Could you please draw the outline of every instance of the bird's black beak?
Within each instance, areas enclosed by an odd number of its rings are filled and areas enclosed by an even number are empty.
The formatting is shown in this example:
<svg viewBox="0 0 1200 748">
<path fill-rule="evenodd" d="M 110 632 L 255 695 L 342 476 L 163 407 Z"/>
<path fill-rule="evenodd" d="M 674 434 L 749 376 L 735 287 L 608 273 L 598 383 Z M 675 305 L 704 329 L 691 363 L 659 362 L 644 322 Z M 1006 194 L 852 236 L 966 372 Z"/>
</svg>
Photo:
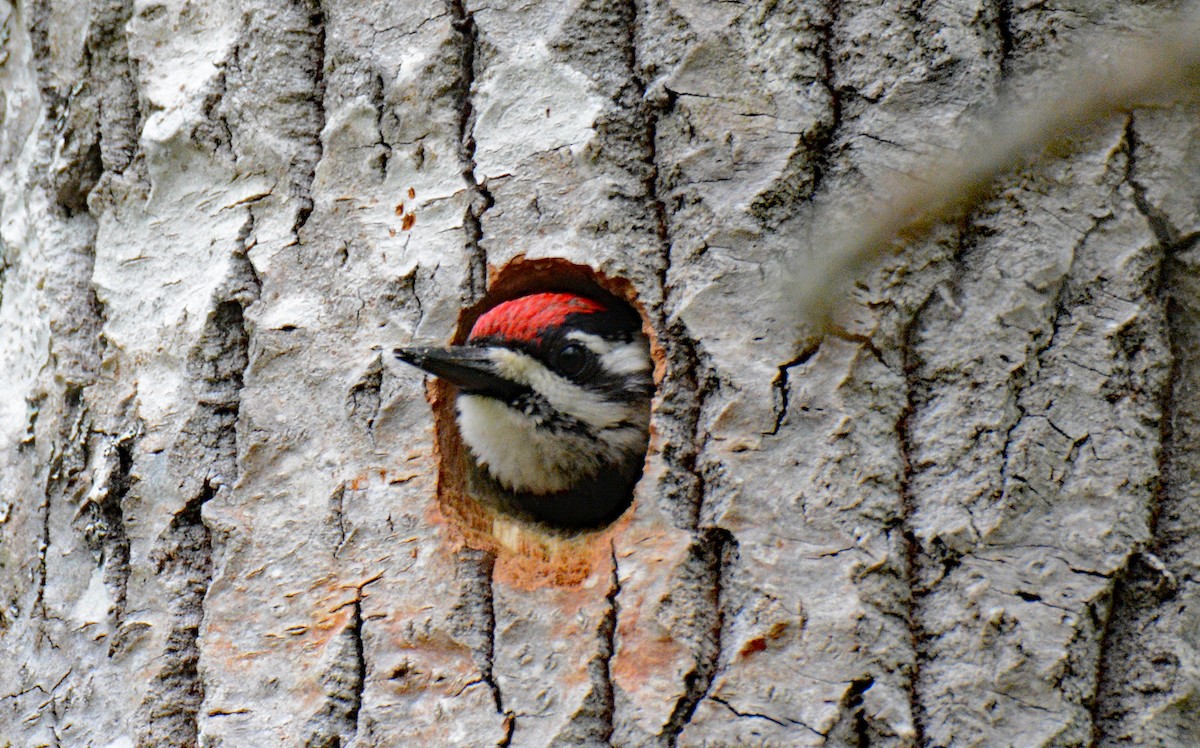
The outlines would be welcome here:
<svg viewBox="0 0 1200 748">
<path fill-rule="evenodd" d="M 494 364 L 485 348 L 456 346 L 447 348 L 423 347 L 396 348 L 393 352 L 396 358 L 426 371 L 457 386 L 462 392 L 485 395 L 509 401 L 529 392 L 529 388 L 507 379 L 496 373 Z"/>
</svg>

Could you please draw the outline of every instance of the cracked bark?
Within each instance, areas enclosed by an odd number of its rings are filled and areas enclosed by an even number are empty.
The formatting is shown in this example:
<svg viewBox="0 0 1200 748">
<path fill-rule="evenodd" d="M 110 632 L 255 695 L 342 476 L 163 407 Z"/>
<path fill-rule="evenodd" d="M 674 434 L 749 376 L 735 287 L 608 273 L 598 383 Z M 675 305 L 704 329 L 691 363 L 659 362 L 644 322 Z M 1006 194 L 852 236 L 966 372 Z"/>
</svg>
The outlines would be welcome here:
<svg viewBox="0 0 1200 748">
<path fill-rule="evenodd" d="M 818 352 L 819 342 L 806 348 L 796 357 L 778 367 L 778 374 L 772 383 L 772 388 L 775 399 L 775 414 L 774 421 L 770 430 L 762 433 L 765 436 L 776 436 L 788 416 L 789 402 L 789 381 L 791 369 L 805 364 Z"/>
<path fill-rule="evenodd" d="M 475 550 L 465 550 L 457 557 L 457 573 L 460 578 L 462 587 L 462 598 L 454 608 L 456 635 L 467 643 L 484 682 L 490 691 L 498 714 L 503 716 L 508 727 L 504 744 L 511 735 L 512 713 L 505 710 L 503 697 L 494 670 L 496 639 L 496 621 L 493 577 L 495 564 L 495 555 Z"/>
<path fill-rule="evenodd" d="M 130 572 L 130 545 L 123 504 L 131 488 L 132 481 L 133 449 L 136 440 L 131 433 L 116 438 L 104 446 L 111 454 L 102 459 L 107 463 L 100 471 L 101 484 L 94 487 L 84 499 L 76 516 L 87 515 L 82 534 L 103 571 L 103 582 L 109 588 L 113 601 L 111 612 L 114 628 L 119 628 L 124 621 L 127 605 L 127 596 Z M 115 638 L 109 650 L 111 657 L 116 643 Z"/>
<path fill-rule="evenodd" d="M 171 624 L 162 654 L 162 664 L 140 709 L 143 726 L 138 735 L 138 746 L 173 745 L 190 748 L 198 745 L 199 730 L 197 716 L 204 697 L 204 685 L 199 674 L 199 654 L 198 639 L 203 616 L 203 600 L 212 575 L 212 537 L 200 516 L 201 508 L 216 492 L 206 482 L 203 490 L 175 516 L 164 538 L 156 572 L 166 577 L 166 583 L 177 595 L 169 610 Z"/>
<path fill-rule="evenodd" d="M 101 88 L 96 98 L 99 104 L 98 125 L 102 168 L 110 177 L 119 176 L 131 165 L 138 150 L 138 137 L 144 120 L 138 101 L 134 66 L 129 58 L 124 29 L 132 14 L 134 3 L 130 0 L 107 0 L 96 8 L 87 44 L 93 70 L 93 81 Z"/>
<path fill-rule="evenodd" d="M 737 554 L 737 542 L 729 532 L 714 525 L 704 514 L 706 489 L 700 457 L 704 436 L 701 419 L 706 396 L 719 386 L 711 372 L 702 370 L 699 351 L 692 341 L 693 336 L 676 316 L 679 303 L 675 282 L 671 275 L 673 238 L 671 217 L 664 199 L 664 183 L 658 146 L 660 118 L 671 105 L 671 100 L 651 101 L 646 82 L 652 74 L 639 38 L 645 34 L 645 5 L 630 0 L 618 22 L 626 29 L 624 64 L 637 92 L 633 112 L 642 116 L 631 123 L 629 140 L 638 145 L 633 162 L 642 161 L 642 202 L 649 214 L 650 230 L 657 243 L 660 264 L 657 269 L 658 288 L 662 301 L 659 314 L 659 328 L 669 331 L 663 338 L 668 367 L 658 388 L 660 403 L 656 417 L 659 426 L 672 435 L 664 451 L 665 479 L 660 483 L 661 501 L 676 525 L 690 534 L 687 556 L 675 573 L 682 601 L 682 625 L 673 626 L 673 633 L 690 653 L 691 665 L 683 675 L 681 691 L 655 740 L 659 745 L 675 746 L 702 700 L 708 695 L 720 665 L 728 570 Z M 613 593 L 614 618 L 617 610 L 619 586 Z M 613 644 L 609 639 L 610 657 Z"/>
<path fill-rule="evenodd" d="M 1071 9 L 997 1 L 978 9 L 942 3 L 600 3 L 243 3 L 238 9 L 149 7 L 111 0 L 87 9 L 69 0 L 0 10 L 0 386 L 16 405 L 1 403 L 0 542 L 0 744 L 356 744 L 651 745 L 1192 744 L 1196 676 L 1190 639 L 1196 557 L 1194 376 L 1197 254 L 1195 117 L 1186 106 L 1140 111 L 1067 157 L 1007 178 L 969 219 L 862 280 L 849 319 L 820 342 L 775 311 L 774 258 L 795 250 L 830 203 L 865 204 L 875 188 L 956 143 L 942 125 L 971 120 L 1025 73 L 1053 70 L 1062 41 L 1088 29 L 1149 28 L 1149 5 Z M 446 340 L 464 303 L 482 298 L 491 272 L 517 257 L 563 257 L 627 282 L 653 326 L 663 367 L 650 457 L 631 514 L 599 535 L 549 541 L 508 527 L 481 551 L 436 500 L 437 463 L 422 386 L 390 367 L 390 346 Z"/>
<path fill-rule="evenodd" d="M 998 42 L 999 71 L 1001 80 L 1007 77 L 1008 68 L 1016 43 L 1014 38 L 1012 26 L 1013 20 L 1013 5 L 1011 0 L 994 0 L 994 20 Z"/>
<path fill-rule="evenodd" d="M 370 432 L 379 413 L 380 403 L 380 394 L 383 378 L 383 353 L 379 353 L 371 361 L 359 379 L 350 389 L 347 396 L 346 408 L 349 418 L 358 424 L 365 432 Z"/>
<path fill-rule="evenodd" d="M 853 745 L 857 748 L 868 748 L 872 743 L 872 732 L 868 721 L 868 717 L 863 708 L 864 694 L 872 688 L 874 681 L 870 676 L 856 679 L 851 682 L 843 699 L 842 710 L 842 718 L 825 737 L 829 742 L 841 745 Z M 920 733 L 915 737 L 920 741 Z"/>
<path fill-rule="evenodd" d="M 325 692 L 326 703 L 310 721 L 304 748 L 339 748 L 350 744 L 358 731 L 358 719 L 362 704 L 363 686 L 366 673 L 366 664 L 363 647 L 363 621 L 360 599 L 351 602 L 351 618 L 332 646 L 332 659 L 321 679 Z"/>
<path fill-rule="evenodd" d="M 1039 283 L 1037 291 L 1044 300 L 1043 322 L 1028 333 L 1025 357 L 1008 361 L 1014 377 L 1006 395 L 1016 415 L 999 424 L 995 437 L 1000 462 L 992 502 L 970 512 L 970 537 L 979 539 L 965 544 L 954 567 L 936 559 L 935 545 L 925 538 L 921 577 L 927 580 L 918 619 L 940 642 L 922 650 L 933 671 L 941 670 L 950 633 L 931 611 L 958 593 L 951 591 L 963 570 L 977 567 L 979 561 L 1003 562 L 1030 554 L 1011 542 L 993 540 L 999 519 L 1023 505 L 1028 517 L 1055 513 L 1049 501 L 1078 501 L 1080 476 L 1073 465 L 1101 458 L 1144 420 L 1155 420 L 1154 407 L 1129 420 L 1146 406 L 1127 407 L 1129 392 L 1154 393 L 1162 386 L 1161 370 L 1142 353 L 1157 348 L 1155 327 L 1162 318 L 1143 270 L 1154 265 L 1153 252 L 1130 253 L 1124 273 L 1097 271 L 1113 244 L 1112 235 L 1125 236 L 1115 225 L 1127 220 L 1132 201 L 1126 182 L 1127 139 L 1122 135 L 1094 180 L 1100 205 L 1088 227 L 1080 227 L 1055 281 Z M 1095 669 L 1104 644 L 1112 563 L 1129 551 L 1119 543 L 1109 549 L 1103 544 L 1091 551 L 1085 545 L 1049 554 L 1064 566 L 1062 581 L 1047 585 L 1018 573 L 998 591 L 1030 605 L 1061 611 L 1071 625 L 1063 631 L 1062 672 L 1056 685 L 1058 708 L 1044 709 L 1033 696 L 1012 699 L 1019 709 L 1072 716 L 1064 720 L 1036 717 L 1026 729 L 1072 743 L 1093 732 L 1090 710 L 1096 687 Z M 1128 532 L 1137 539 L 1146 514 L 1145 458 L 1155 447 L 1153 440 L 1137 443 L 1128 489 L 1135 498 Z M 1023 638 L 1027 620 L 1042 615 L 1003 602 L 1005 614 L 995 621 L 997 636 Z M 935 675 L 921 679 L 918 692 L 926 723 L 938 720 L 935 704 L 947 697 L 929 686 Z M 965 719 L 952 728 L 942 725 L 933 739 L 978 734 Z M 1073 413 L 1061 405 L 1094 390 L 1094 400 Z M 1111 418 L 1119 425 L 1107 433 L 1091 425 Z M 1103 332 L 1088 319 L 1111 320 L 1111 332 Z M 1082 380 L 1065 380 L 1068 372 L 1086 371 Z M 1131 348 L 1121 341 L 1129 334 L 1136 342 Z M 1108 360 L 1106 367 L 1081 365 Z M 1046 548 L 1054 548 L 1054 539 L 1046 538 Z M 1099 461 L 1091 470 L 1108 469 Z M 1025 520 L 1034 528 L 1038 520 Z"/>
<path fill-rule="evenodd" d="M 92 572 L 90 579 L 106 590 L 111 605 L 95 616 L 102 628 L 119 625 L 126 609 L 125 591 L 129 576 L 129 547 L 120 502 L 128 481 L 128 455 L 123 444 L 104 488 L 106 501 L 90 506 L 81 501 L 91 485 L 92 453 L 102 443 L 95 433 L 109 426 L 106 409 L 90 392 L 100 376 L 104 344 L 100 336 L 106 312 L 90 282 L 96 262 L 96 224 L 86 200 L 112 169 L 127 166 L 131 139 L 122 119 L 130 116 L 128 98 L 120 100 L 115 116 L 96 115 L 98 106 L 116 88 L 128 92 L 132 84 L 128 65 L 113 64 L 110 45 L 120 48 L 120 8 L 104 8 L 79 30 L 92 52 L 75 87 L 47 63 L 52 43 L 45 27 L 20 29 L 21 22 L 48 23 L 52 11 L 46 4 L 23 9 L 33 17 L 6 16 L 4 38 L 20 37 L 39 58 L 28 61 L 28 88 L 10 94 L 35 100 L 53 116 L 19 134 L 31 152 L 23 176 L 23 199 L 37 206 L 40 246 L 27 247 L 0 232 L 0 250 L 5 256 L 4 292 L 0 304 L 9 304 L 3 328 L 24 327 L 21 318 L 43 320 L 46 338 L 42 378 L 27 380 L 28 417 L 18 449 L 39 463 L 40 487 L 35 551 L 24 563 L 35 562 L 28 576 L 33 590 L 26 599 L 24 583 L 6 585 L 0 631 L 16 641 L 23 629 L 9 630 L 9 625 L 21 620 L 34 645 L 19 670 L 0 677 L 8 683 L 30 685 L 19 694 L 44 693 L 47 698 L 22 715 L 28 734 L 57 743 L 71 740 L 70 721 L 57 691 L 63 684 L 77 689 L 83 660 L 97 662 L 107 657 L 108 646 L 86 646 L 72 666 L 62 668 L 54 655 L 67 644 L 69 621 L 63 586 L 85 567 Z M 22 305 L 9 271 L 20 266 L 19 285 L 37 284 L 39 299 L 33 308 L 27 295 L 13 326 L 13 304 Z M 5 465 L 4 493 L 14 497 L 34 487 L 11 482 L 21 473 L 19 452 Z M 12 519 L 12 508 L 27 512 L 21 501 L 6 502 L 5 523 Z M 73 524 L 82 511 L 91 520 Z M 31 250 L 38 256 L 32 264 L 27 255 Z M 16 155 L 9 146 L 5 158 Z M 43 680 L 53 670 L 54 680 Z"/>
<path fill-rule="evenodd" d="M 332 493 L 329 498 L 329 510 L 331 530 L 330 535 L 330 543 L 331 553 L 335 557 L 339 554 L 347 539 L 345 516 L 345 501 L 346 487 L 344 483 L 339 483 Z"/>
<path fill-rule="evenodd" d="M 682 574 L 680 594 L 685 598 L 678 603 L 688 624 L 680 633 L 695 656 L 693 668 L 684 675 L 684 693 L 676 703 L 667 723 L 658 737 L 662 745 L 675 746 L 682 732 L 692 719 L 699 704 L 708 695 L 719 667 L 722 644 L 722 631 L 725 621 L 726 572 L 737 553 L 736 542 L 727 531 L 710 530 L 694 542 Z"/>
<path fill-rule="evenodd" d="M 842 0 L 826 0 L 817 5 L 816 17 L 810 21 L 817 36 L 815 53 L 818 61 L 816 81 L 824 92 L 821 116 L 811 127 L 800 135 L 781 177 L 767 190 L 756 196 L 749 210 L 764 226 L 777 227 L 793 215 L 824 188 L 828 176 L 836 167 L 838 140 L 843 123 L 843 102 L 839 87 L 836 60 L 838 49 L 837 28 L 841 18 Z"/>
<path fill-rule="evenodd" d="M 472 89 L 476 76 L 476 59 L 478 40 L 478 31 L 473 14 L 468 11 L 463 0 L 446 0 L 453 27 L 457 35 L 456 45 L 458 72 L 453 87 L 458 107 L 457 129 L 458 145 L 457 155 L 468 196 L 467 206 L 463 216 L 463 228 L 468 271 L 465 280 L 466 303 L 473 303 L 482 297 L 487 287 L 487 253 L 482 243 L 483 237 L 482 215 L 495 203 L 485 184 L 477 178 L 475 158 L 476 146 L 474 131 L 475 112 L 472 100 Z"/>
<path fill-rule="evenodd" d="M 590 684 L 590 690 L 564 730 L 554 737 L 552 745 L 576 745 L 581 746 L 613 744 L 615 706 L 610 664 L 614 651 L 614 641 L 618 612 L 618 598 L 620 591 L 617 560 L 615 552 L 611 554 L 613 568 L 605 598 L 606 606 L 600 616 L 596 634 L 599 644 L 595 656 L 586 664 L 586 674 Z"/>
<path fill-rule="evenodd" d="M 925 636 L 918 616 L 919 598 L 924 591 L 921 587 L 921 545 L 915 534 L 914 520 L 915 502 L 912 485 L 914 452 L 910 421 L 917 407 L 918 388 L 919 382 L 915 376 L 919 365 L 915 357 L 915 332 L 923 314 L 936 297 L 932 291 L 912 314 L 900 337 L 900 361 L 904 374 L 905 404 L 895 428 L 902 461 L 900 488 L 903 516 L 901 529 L 904 539 L 906 581 L 910 590 L 907 614 L 907 625 L 912 638 L 914 657 L 910 682 L 909 708 L 913 718 L 914 742 L 919 745 L 924 744 L 924 729 L 919 696 L 922 662 L 926 655 L 924 648 Z M 961 253 L 957 252 L 951 262 L 957 262 Z M 860 738 L 866 733 L 856 729 L 856 733 Z"/>
<path fill-rule="evenodd" d="M 1106 622 L 1104 645 L 1098 665 L 1093 745 L 1118 745 L 1130 740 L 1152 740 L 1164 744 L 1187 743 L 1189 728 L 1171 712 L 1178 708 L 1179 686 L 1190 678 L 1183 664 L 1187 646 L 1175 640 L 1189 599 L 1193 594 L 1189 567 L 1194 556 L 1190 529 L 1196 519 L 1181 498 L 1194 481 L 1195 417 L 1187 395 L 1195 389 L 1196 313 L 1193 290 L 1195 272 L 1194 251 L 1199 233 L 1183 234 L 1172 222 L 1169 215 L 1149 199 L 1146 187 L 1138 178 L 1139 141 L 1134 114 L 1127 119 L 1124 136 L 1129 155 L 1126 174 L 1137 208 L 1153 231 L 1163 255 L 1157 283 L 1158 296 L 1165 302 L 1166 338 L 1171 352 L 1171 370 L 1163 393 L 1158 491 L 1151 512 L 1150 540 L 1130 557 L 1125 567 L 1116 575 L 1111 612 Z"/>
<path fill-rule="evenodd" d="M 281 204 L 294 215 L 290 225 L 291 241 L 296 242 L 313 211 L 312 183 L 323 152 L 321 134 L 325 124 L 325 97 L 326 39 L 324 7 L 316 0 L 295 0 L 284 4 L 253 2 L 245 4 L 239 43 L 231 49 L 207 108 L 217 116 L 217 139 L 230 138 L 232 155 L 242 169 L 280 174 L 270 194 L 271 205 Z M 253 123 L 267 119 L 278 125 L 270 133 L 258 132 Z M 254 205 L 251 210 L 264 211 L 263 205 Z"/>
<path fill-rule="evenodd" d="M 199 638 L 204 615 L 204 602 L 214 571 L 214 545 L 212 533 L 202 518 L 202 508 L 221 491 L 228 491 L 239 477 L 237 427 L 244 373 L 249 363 L 250 337 L 245 324 L 244 309 L 260 297 L 260 282 L 243 249 L 253 229 L 253 221 L 248 219 L 233 255 L 232 272 L 216 299 L 200 338 L 189 356 L 188 366 L 199 390 L 194 412 L 182 429 L 176 458 L 197 461 L 199 469 L 189 471 L 197 482 L 194 493 L 172 519 L 155 552 L 156 571 L 172 594 L 168 612 L 170 627 L 161 659 L 162 665 L 140 707 L 138 746 L 169 744 L 187 747 L 200 744 L 198 714 L 206 692 L 199 670 Z"/>
</svg>

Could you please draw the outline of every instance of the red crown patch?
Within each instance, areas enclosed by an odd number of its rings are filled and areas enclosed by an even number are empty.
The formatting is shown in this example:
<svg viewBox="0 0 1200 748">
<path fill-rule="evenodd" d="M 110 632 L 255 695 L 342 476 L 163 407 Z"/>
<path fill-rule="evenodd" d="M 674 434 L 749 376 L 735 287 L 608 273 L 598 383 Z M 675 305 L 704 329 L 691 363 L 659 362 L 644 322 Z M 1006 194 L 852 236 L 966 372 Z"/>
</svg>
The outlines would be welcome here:
<svg viewBox="0 0 1200 748">
<path fill-rule="evenodd" d="M 588 314 L 608 311 L 606 307 L 590 299 L 571 293 L 538 293 L 507 301 L 494 307 L 481 316 L 473 326 L 469 338 L 495 337 L 512 340 L 540 340 L 543 330 L 560 324 L 571 314 Z"/>
</svg>

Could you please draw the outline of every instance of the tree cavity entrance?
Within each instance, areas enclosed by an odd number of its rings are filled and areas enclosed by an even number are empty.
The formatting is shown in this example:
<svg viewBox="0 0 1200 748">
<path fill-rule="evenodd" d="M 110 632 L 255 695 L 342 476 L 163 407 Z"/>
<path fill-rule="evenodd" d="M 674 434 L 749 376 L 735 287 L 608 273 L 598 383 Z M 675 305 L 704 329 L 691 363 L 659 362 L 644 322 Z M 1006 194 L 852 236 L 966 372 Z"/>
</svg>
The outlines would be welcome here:
<svg viewBox="0 0 1200 748">
<path fill-rule="evenodd" d="M 431 379 L 428 394 L 433 407 L 439 468 L 437 492 L 440 510 L 462 545 L 496 554 L 498 574 L 521 586 L 570 585 L 581 583 L 599 563 L 608 563 L 611 555 L 611 535 L 628 520 L 636 493 L 632 487 L 605 521 L 589 526 L 562 524 L 526 512 L 513 495 L 478 467 L 469 447 L 463 442 L 456 417 L 457 388 L 442 379 Z M 641 320 L 641 329 L 649 340 L 655 386 L 661 381 L 664 356 L 631 283 L 621 278 L 608 278 L 592 268 L 559 259 L 527 260 L 519 257 L 492 274 L 489 293 L 476 304 L 461 311 L 451 345 L 464 344 L 479 317 L 503 302 L 540 292 L 572 292 L 595 300 L 611 309 L 625 309 Z"/>
</svg>

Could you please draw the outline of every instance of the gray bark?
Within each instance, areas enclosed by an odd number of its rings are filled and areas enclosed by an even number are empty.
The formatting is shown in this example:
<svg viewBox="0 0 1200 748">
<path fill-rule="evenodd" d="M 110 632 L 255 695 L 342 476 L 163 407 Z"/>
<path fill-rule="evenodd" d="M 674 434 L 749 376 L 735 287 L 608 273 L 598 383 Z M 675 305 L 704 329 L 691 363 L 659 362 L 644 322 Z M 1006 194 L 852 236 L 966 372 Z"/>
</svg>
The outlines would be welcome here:
<svg viewBox="0 0 1200 748">
<path fill-rule="evenodd" d="M 811 257 L 815 223 L 846 220 L 885 183 L 951 148 L 1009 90 L 1035 100 L 1076 39 L 1153 26 L 1169 3 L 866 2 L 554 2 L 238 0 L 0 2 L 0 746 L 803 745 L 1193 745 L 1200 742 L 1200 572 L 1200 115 L 1194 101 L 1135 111 L 1073 144 L 1072 153 L 1004 178 L 985 203 L 860 281 L 839 329 L 823 337 L 796 320 L 781 257 Z M 566 539 L 512 522 L 482 520 L 458 493 L 445 394 L 389 360 L 393 345 L 446 342 L 485 294 L 558 272 L 550 257 L 592 268 L 644 310 L 660 367 L 650 455 L 631 510 L 606 530 Z"/>
</svg>

